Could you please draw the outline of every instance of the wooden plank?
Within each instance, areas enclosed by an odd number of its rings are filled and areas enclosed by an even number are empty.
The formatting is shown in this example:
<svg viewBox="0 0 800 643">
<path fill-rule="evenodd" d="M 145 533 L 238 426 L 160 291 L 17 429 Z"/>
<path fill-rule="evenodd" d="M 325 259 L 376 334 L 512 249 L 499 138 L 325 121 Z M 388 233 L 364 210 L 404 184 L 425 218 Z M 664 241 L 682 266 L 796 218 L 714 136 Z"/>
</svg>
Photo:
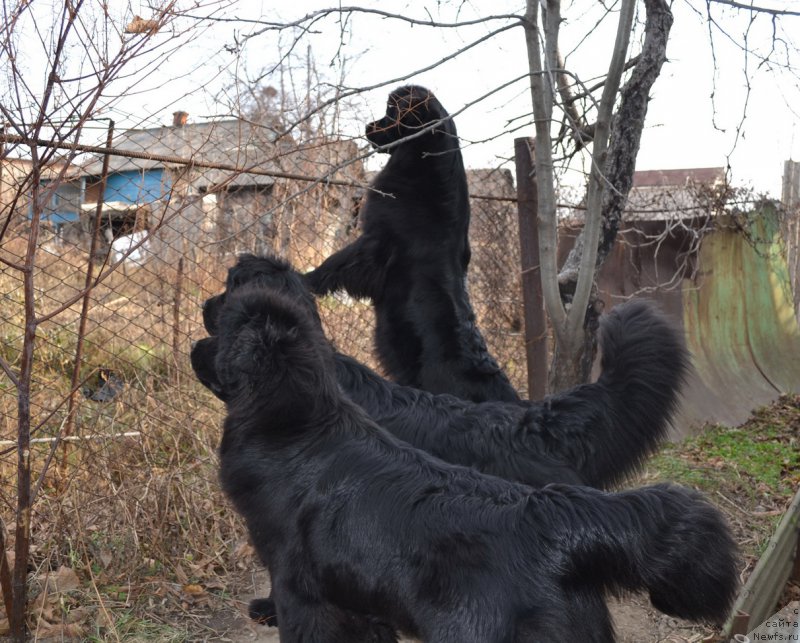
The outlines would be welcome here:
<svg viewBox="0 0 800 643">
<path fill-rule="evenodd" d="M 777 602 L 793 570 L 795 557 L 800 539 L 800 490 L 799 488 L 777 528 L 765 551 L 741 591 L 734 605 L 731 616 L 723 629 L 722 640 L 728 641 L 732 634 L 741 632 L 742 622 L 742 615 L 746 615 L 747 624 L 745 632 L 751 631 L 760 625 L 776 611 Z"/>
<path fill-rule="evenodd" d="M 525 342 L 528 378 L 528 400 L 541 400 L 546 394 L 548 374 L 547 369 L 547 329 L 542 289 L 539 250 L 538 217 L 538 187 L 534 173 L 535 138 L 517 138 L 514 142 L 517 191 L 517 203 L 520 247 L 521 277 L 525 331 Z"/>
</svg>

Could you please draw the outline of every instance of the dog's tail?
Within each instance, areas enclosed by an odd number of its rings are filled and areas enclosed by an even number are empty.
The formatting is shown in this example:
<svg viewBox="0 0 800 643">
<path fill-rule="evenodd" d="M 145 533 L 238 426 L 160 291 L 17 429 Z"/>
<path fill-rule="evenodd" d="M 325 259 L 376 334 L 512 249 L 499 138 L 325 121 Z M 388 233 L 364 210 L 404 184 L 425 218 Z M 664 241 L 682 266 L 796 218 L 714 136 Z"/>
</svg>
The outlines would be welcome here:
<svg viewBox="0 0 800 643">
<path fill-rule="evenodd" d="M 576 449 L 570 456 L 585 483 L 591 486 L 605 487 L 627 476 L 639 466 L 664 440 L 680 398 L 680 390 L 688 372 L 690 361 L 681 333 L 653 304 L 642 300 L 632 300 L 614 308 L 602 318 L 599 339 L 602 352 L 600 376 L 596 382 L 576 387 L 563 393 L 554 395 L 546 401 L 546 423 L 554 426 L 553 435 L 560 449 Z M 561 433 L 565 430 L 575 432 L 578 439 L 571 442 Z"/>
<path fill-rule="evenodd" d="M 737 549 L 723 515 L 697 492 L 674 485 L 658 485 L 617 493 L 608 493 L 587 488 L 553 485 L 542 492 L 561 505 L 556 511 L 559 515 L 550 525 L 559 525 L 561 543 L 568 551 L 562 579 L 566 586 L 602 588 L 612 593 L 647 590 L 654 607 L 670 615 L 688 619 L 720 623 L 727 617 L 738 585 L 738 560 Z"/>
</svg>

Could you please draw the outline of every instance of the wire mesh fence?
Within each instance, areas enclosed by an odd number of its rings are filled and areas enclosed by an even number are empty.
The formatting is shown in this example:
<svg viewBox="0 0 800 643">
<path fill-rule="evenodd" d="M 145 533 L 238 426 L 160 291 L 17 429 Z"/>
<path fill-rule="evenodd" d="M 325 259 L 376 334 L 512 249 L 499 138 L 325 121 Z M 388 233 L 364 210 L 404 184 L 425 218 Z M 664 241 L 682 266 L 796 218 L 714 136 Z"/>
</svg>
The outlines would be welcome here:
<svg viewBox="0 0 800 643">
<path fill-rule="evenodd" d="M 353 141 L 316 141 L 303 145 L 277 138 L 272 130 L 237 119 L 187 125 L 185 114 L 177 113 L 171 127 L 111 132 L 109 153 L 84 154 L 79 161 L 42 163 L 7 153 L 0 161 L 1 276 L 0 352 L 5 372 L 0 381 L 0 478 L 12 482 L 19 468 L 20 416 L 31 418 L 24 456 L 30 461 L 31 514 L 30 571 L 44 634 L 86 633 L 86 623 L 100 623 L 107 606 L 148 601 L 154 614 L 171 595 L 178 602 L 203 603 L 197 596 L 174 590 L 174 582 L 204 587 L 203 600 L 216 600 L 214 579 L 238 570 L 247 538 L 216 484 L 215 452 L 224 407 L 194 379 L 188 357 L 192 341 L 203 337 L 202 301 L 223 289 L 227 269 L 241 252 L 276 252 L 304 272 L 358 235 L 358 212 L 369 179 Z M 519 248 L 513 186 L 509 171 L 483 170 L 469 172 L 471 193 L 491 197 L 472 200 L 470 291 L 480 327 L 494 355 L 521 391 L 526 379 L 519 288 Z M 372 339 L 373 315 L 369 303 L 338 295 L 318 301 L 327 334 L 339 349 L 376 368 Z M 71 596 L 65 604 L 48 602 L 47 579 L 67 568 L 91 577 L 96 596 Z M 13 526 L 19 507 L 19 481 L 1 486 L 0 520 Z M 31 389 L 19 388 L 16 376 L 29 360 Z M 123 578 L 151 579 L 118 592 Z M 21 550 L 5 530 L 3 540 Z"/>
</svg>

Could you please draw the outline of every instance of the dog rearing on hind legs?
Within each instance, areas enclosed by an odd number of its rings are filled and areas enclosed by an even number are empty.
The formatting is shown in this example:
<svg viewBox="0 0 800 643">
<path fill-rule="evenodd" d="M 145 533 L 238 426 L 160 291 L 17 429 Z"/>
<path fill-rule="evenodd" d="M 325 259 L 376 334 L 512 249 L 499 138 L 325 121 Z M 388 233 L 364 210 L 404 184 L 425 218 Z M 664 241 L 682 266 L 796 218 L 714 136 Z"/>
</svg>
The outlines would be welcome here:
<svg viewBox="0 0 800 643">
<path fill-rule="evenodd" d="M 270 571 L 282 643 L 392 642 L 396 629 L 429 643 L 523 643 L 575 640 L 600 643 L 613 642 L 613 629 L 604 598 L 607 592 L 645 590 L 658 610 L 684 618 L 718 620 L 725 618 L 736 587 L 735 547 L 720 513 L 695 492 L 665 484 L 617 493 L 557 484 L 538 490 L 442 462 L 393 438 L 341 393 L 335 377 L 332 350 L 307 310 L 287 295 L 244 288 L 228 296 L 220 315 L 216 371 L 228 402 L 220 453 L 220 476 L 224 490 L 246 522 L 254 546 Z"/>
<path fill-rule="evenodd" d="M 389 378 L 399 383 L 435 393 L 449 393 L 468 400 L 520 400 L 517 393 L 490 353 L 478 328 L 466 287 L 466 277 L 470 256 L 468 236 L 470 209 L 466 175 L 454 122 L 437 98 L 426 88 L 410 85 L 395 89 L 389 96 L 385 116 L 367 125 L 366 137 L 375 147 L 389 153 L 390 159 L 374 180 L 362 207 L 362 236 L 327 259 L 306 276 L 311 290 L 320 295 L 343 289 L 353 296 L 371 298 L 376 312 L 375 341 L 377 355 Z"/>
</svg>

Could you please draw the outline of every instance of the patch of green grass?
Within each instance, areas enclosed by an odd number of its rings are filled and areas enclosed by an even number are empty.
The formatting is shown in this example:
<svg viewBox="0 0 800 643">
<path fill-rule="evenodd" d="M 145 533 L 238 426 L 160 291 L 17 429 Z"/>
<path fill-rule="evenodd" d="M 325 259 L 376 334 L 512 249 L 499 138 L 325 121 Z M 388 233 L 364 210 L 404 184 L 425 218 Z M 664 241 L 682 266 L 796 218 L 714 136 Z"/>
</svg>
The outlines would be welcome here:
<svg viewBox="0 0 800 643">
<path fill-rule="evenodd" d="M 800 484 L 800 435 L 796 419 L 800 414 L 796 400 L 788 398 L 777 405 L 756 412 L 751 420 L 740 427 L 708 426 L 702 432 L 678 445 L 669 445 L 649 463 L 648 469 L 658 477 L 693 486 L 706 491 L 736 487 L 739 491 L 755 496 L 763 494 L 778 496 L 791 496 Z"/>
<path fill-rule="evenodd" d="M 785 396 L 771 405 L 755 412 L 749 421 L 739 427 L 707 426 L 700 433 L 677 444 L 668 444 L 646 464 L 645 478 L 649 480 L 669 481 L 699 489 L 728 514 L 737 527 L 736 536 L 740 541 L 743 554 L 754 562 L 763 554 L 789 500 L 800 486 L 800 396 Z"/>
<path fill-rule="evenodd" d="M 795 445 L 788 444 L 777 427 L 769 426 L 760 431 L 754 432 L 742 429 L 726 429 L 718 427 L 701 435 L 697 440 L 697 448 L 704 452 L 708 458 L 720 458 L 757 481 L 766 485 L 776 492 L 782 494 L 791 494 L 796 475 L 800 472 L 800 452 Z"/>
<path fill-rule="evenodd" d="M 704 490 L 708 492 L 713 491 L 719 487 L 721 483 L 718 471 L 706 466 L 702 466 L 683 457 L 675 445 L 669 445 L 660 453 L 652 458 L 648 464 L 647 469 L 655 474 L 658 478 Z"/>
</svg>

